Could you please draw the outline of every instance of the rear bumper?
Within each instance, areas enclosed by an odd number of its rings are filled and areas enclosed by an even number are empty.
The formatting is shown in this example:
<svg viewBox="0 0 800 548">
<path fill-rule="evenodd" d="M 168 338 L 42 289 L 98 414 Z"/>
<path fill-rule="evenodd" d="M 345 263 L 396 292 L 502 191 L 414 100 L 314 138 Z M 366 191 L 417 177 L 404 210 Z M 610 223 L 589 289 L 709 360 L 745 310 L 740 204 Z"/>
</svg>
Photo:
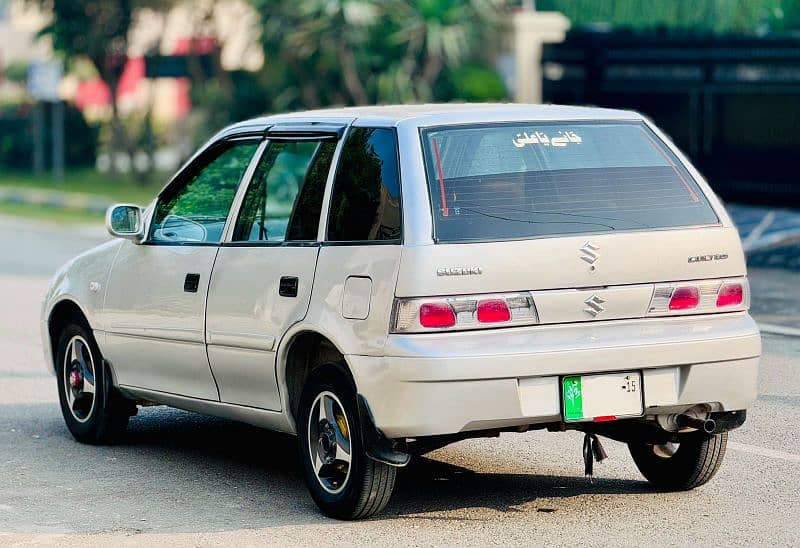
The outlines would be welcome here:
<svg viewBox="0 0 800 548">
<path fill-rule="evenodd" d="M 673 413 L 700 403 L 710 403 L 714 411 L 747 409 L 756 398 L 758 363 L 761 350 L 760 336 L 755 322 L 746 312 L 722 315 L 601 322 L 453 333 L 390 335 L 384 357 L 347 355 L 359 392 L 366 398 L 377 425 L 388 437 L 411 437 L 561 421 L 559 379 L 561 375 L 634 370 L 642 370 L 645 414 Z"/>
</svg>

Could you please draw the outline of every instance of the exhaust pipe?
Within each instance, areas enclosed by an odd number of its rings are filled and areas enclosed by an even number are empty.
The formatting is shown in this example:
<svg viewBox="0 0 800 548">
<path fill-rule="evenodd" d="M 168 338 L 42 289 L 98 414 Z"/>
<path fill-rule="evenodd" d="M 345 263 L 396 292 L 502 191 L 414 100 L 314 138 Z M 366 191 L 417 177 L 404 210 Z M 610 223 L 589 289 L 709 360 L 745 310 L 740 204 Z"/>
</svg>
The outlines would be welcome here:
<svg viewBox="0 0 800 548">
<path fill-rule="evenodd" d="M 705 419 L 701 419 L 687 414 L 680 414 L 675 417 L 676 424 L 681 428 L 692 428 L 703 431 L 708 434 L 712 434 L 716 429 L 716 424 L 714 420 L 709 418 Z"/>
</svg>

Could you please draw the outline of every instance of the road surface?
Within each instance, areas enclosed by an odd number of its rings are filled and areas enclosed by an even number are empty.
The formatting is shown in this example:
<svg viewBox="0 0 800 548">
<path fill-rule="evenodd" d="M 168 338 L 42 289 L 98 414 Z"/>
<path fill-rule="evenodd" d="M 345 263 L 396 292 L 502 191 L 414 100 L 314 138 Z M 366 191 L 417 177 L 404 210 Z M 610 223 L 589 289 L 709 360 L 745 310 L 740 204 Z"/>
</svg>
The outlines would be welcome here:
<svg viewBox="0 0 800 548">
<path fill-rule="evenodd" d="M 326 545 L 537 544 L 580 546 L 609 545 L 800 545 L 800 338 L 765 335 L 759 398 L 744 427 L 731 434 L 725 464 L 709 485 L 689 493 L 656 493 L 642 480 L 623 445 L 610 441 L 604 443 L 611 457 L 595 469 L 598 477 L 592 485 L 582 475 L 581 436 L 576 433 L 504 434 L 498 439 L 464 441 L 418 459 L 399 474 L 395 496 L 383 516 L 367 522 L 340 523 L 320 515 L 304 487 L 295 454 L 294 439 L 232 422 L 159 407 L 143 409 L 133 420 L 126 442 L 112 447 L 91 447 L 75 443 L 62 423 L 54 378 L 44 370 L 38 334 L 39 303 L 49 276 L 61 261 L 104 238 L 98 232 L 0 222 L 0 446 L 0 545 L 153 545 Z"/>
</svg>

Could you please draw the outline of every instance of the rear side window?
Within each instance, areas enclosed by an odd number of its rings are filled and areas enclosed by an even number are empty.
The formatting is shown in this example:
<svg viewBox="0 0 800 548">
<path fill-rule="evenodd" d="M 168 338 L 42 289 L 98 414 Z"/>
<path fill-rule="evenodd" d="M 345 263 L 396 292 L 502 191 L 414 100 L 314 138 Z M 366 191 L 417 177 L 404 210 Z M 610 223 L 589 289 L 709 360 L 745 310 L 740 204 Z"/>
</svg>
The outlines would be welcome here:
<svg viewBox="0 0 800 548">
<path fill-rule="evenodd" d="M 260 160 L 246 193 L 233 234 L 233 242 L 256 242 L 311 241 L 316 240 L 326 181 L 336 143 L 331 141 L 273 141 L 268 146 Z"/>
<path fill-rule="evenodd" d="M 716 224 L 719 220 L 699 187 L 677 159 L 643 123 L 636 122 L 493 124 L 431 128 L 422 132 L 426 169 L 432 204 L 436 240 L 445 242 L 516 239 L 563 234 L 572 234 Z"/>
<path fill-rule="evenodd" d="M 399 241 L 401 237 L 400 183 L 396 135 L 393 128 L 354 128 L 349 133 L 342 150 L 335 179 L 331 201 L 328 226 L 328 241 Z"/>
</svg>

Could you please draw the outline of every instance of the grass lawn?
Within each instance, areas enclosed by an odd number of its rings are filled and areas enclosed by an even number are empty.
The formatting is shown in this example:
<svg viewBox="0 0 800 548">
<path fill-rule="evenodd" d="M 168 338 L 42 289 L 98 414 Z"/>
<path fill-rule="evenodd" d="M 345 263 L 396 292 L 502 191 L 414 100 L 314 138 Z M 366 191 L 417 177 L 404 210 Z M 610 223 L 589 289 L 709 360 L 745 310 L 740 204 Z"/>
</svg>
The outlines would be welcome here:
<svg viewBox="0 0 800 548">
<path fill-rule="evenodd" d="M 0 202 L 0 215 L 24 217 L 39 220 L 43 220 L 60 223 L 87 223 L 99 224 L 104 222 L 104 215 L 101 213 L 93 213 L 85 211 L 69 209 L 62 209 L 30 204 L 12 204 Z"/>
<path fill-rule="evenodd" d="M 91 169 L 82 169 L 67 172 L 64 182 L 56 183 L 49 175 L 38 177 L 28 172 L 0 172 L 0 186 L 10 186 L 24 188 L 48 189 L 64 192 L 73 192 L 91 194 L 107 197 L 113 201 L 134 203 L 141 205 L 145 205 L 150 202 L 167 181 L 169 175 L 161 174 L 156 174 L 151 181 L 141 182 L 128 175 L 113 175 L 103 174 Z"/>
<path fill-rule="evenodd" d="M 120 202 L 147 205 L 167 181 L 169 176 L 165 174 L 155 174 L 150 181 L 139 181 L 131 176 L 102 174 L 92 169 L 81 169 L 67 172 L 63 182 L 57 183 L 48 175 L 38 177 L 29 172 L 0 171 L 0 187 L 9 187 L 51 190 L 67 193 L 89 194 L 103 197 L 112 202 Z M 103 223 L 103 213 L 94 213 L 78 209 L 68 209 L 29 204 L 6 203 L 0 202 L 0 215 L 11 215 L 58 222 L 91 223 Z"/>
</svg>

